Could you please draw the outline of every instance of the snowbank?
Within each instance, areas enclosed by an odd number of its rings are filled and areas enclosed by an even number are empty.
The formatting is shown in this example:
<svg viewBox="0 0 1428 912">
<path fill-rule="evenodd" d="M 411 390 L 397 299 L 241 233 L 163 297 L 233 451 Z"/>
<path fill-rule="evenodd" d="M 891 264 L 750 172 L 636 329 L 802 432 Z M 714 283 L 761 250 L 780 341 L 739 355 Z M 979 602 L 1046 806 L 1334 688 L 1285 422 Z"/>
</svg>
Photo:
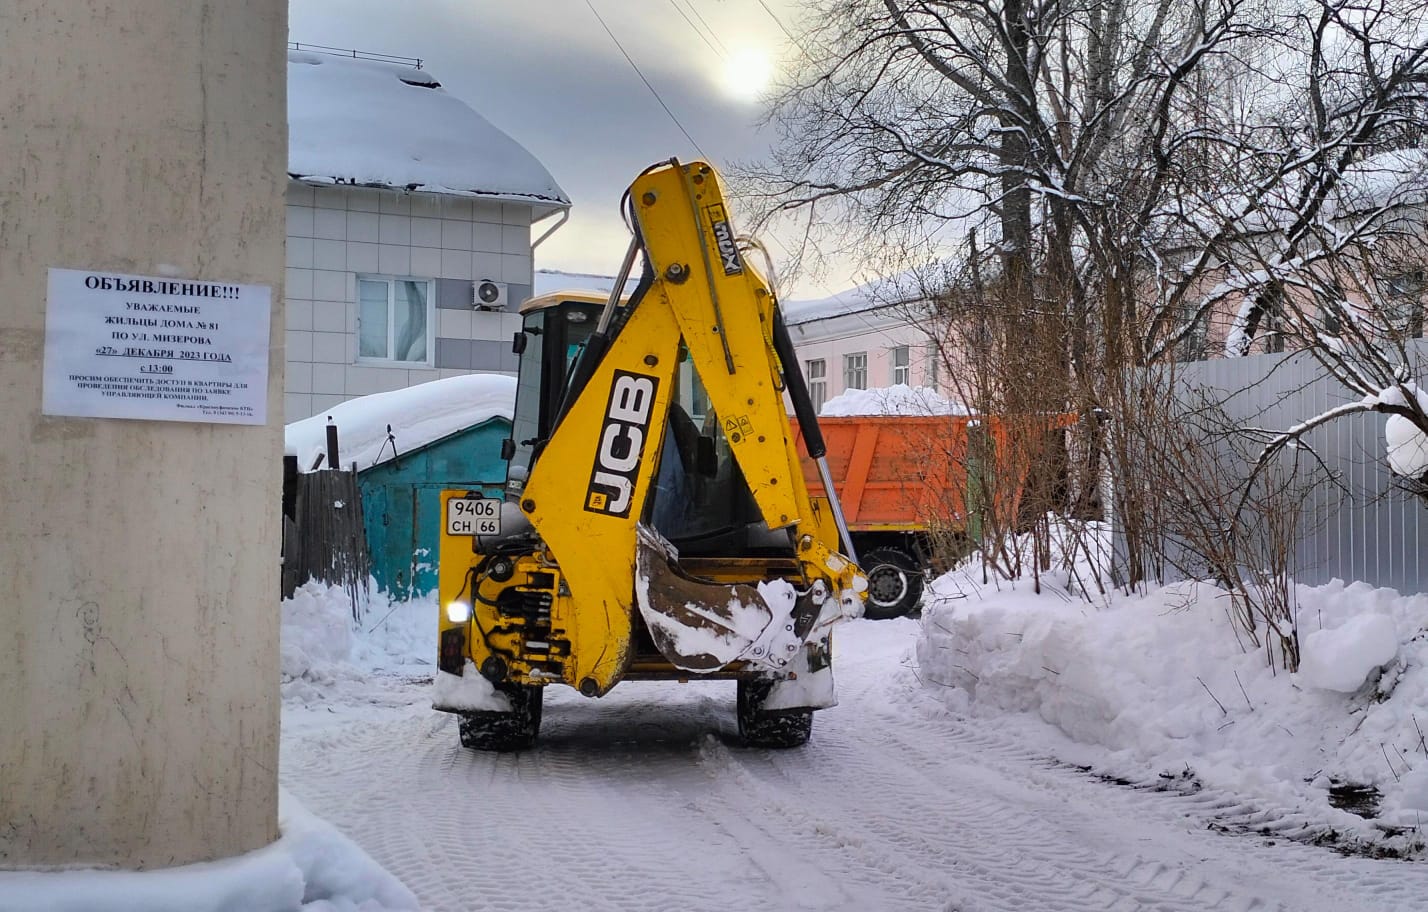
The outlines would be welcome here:
<svg viewBox="0 0 1428 912">
<path fill-rule="evenodd" d="M 280 839 L 271 845 L 239 857 L 214 862 L 148 871 L 77 870 L 58 872 L 0 872 L 0 912 L 230 912 L 394 912 L 420 909 L 414 894 L 333 827 L 308 813 L 290 794 L 280 790 Z"/>
<path fill-rule="evenodd" d="M 1041 595 L 1031 592 L 1029 581 L 984 585 L 969 571 L 955 571 L 935 581 L 926 600 L 918 657 L 924 679 L 950 708 L 976 716 L 1014 714 L 1026 725 L 1053 727 L 1074 743 L 1066 748 L 1080 760 L 1128 777 L 1179 776 L 1190 770 L 1202 783 L 1303 812 L 1367 842 L 1384 839 L 1376 824 L 1330 806 L 1329 787 L 1339 781 L 1371 785 L 1383 794 L 1377 825 L 1416 827 L 1428 798 L 1428 749 L 1419 726 L 1428 726 L 1428 594 L 1411 597 L 1357 583 L 1295 588 L 1305 664 L 1299 675 L 1275 670 L 1229 621 L 1227 594 L 1205 583 L 1180 583 L 1137 596 L 1112 595 L 1093 606 L 1045 580 Z"/>
<path fill-rule="evenodd" d="M 343 183 L 522 201 L 547 211 L 569 207 L 570 200 L 535 156 L 460 100 L 446 92 L 428 70 L 377 61 L 290 50 L 288 60 L 289 175 L 311 183 Z"/>
<path fill-rule="evenodd" d="M 355 464 L 362 470 L 494 417 L 512 418 L 517 380 L 504 375 L 474 374 L 438 380 L 385 393 L 374 394 L 341 403 L 323 413 L 285 426 L 285 452 L 296 455 L 299 471 L 306 472 L 325 464 L 326 428 L 330 418 L 339 430 L 339 454 L 344 466 Z M 395 440 L 388 440 L 388 425 Z"/>
<path fill-rule="evenodd" d="M 850 389 L 826 402 L 819 413 L 821 417 L 839 417 L 885 415 L 910 415 L 933 416 L 971 414 L 962 404 L 942 396 L 934 389 L 926 387 L 911 387 L 905 384 L 897 384 L 890 387 L 864 390 Z"/>
<path fill-rule="evenodd" d="M 413 677 L 428 677 L 432 674 L 437 635 L 437 608 L 434 594 L 424 598 L 393 602 L 376 593 L 365 608 L 361 624 L 355 620 L 351 599 L 342 588 L 309 581 L 281 604 L 281 692 L 287 704 L 306 704 L 321 707 L 339 693 L 359 701 L 365 698 L 362 685 L 378 677 L 410 670 Z"/>
</svg>

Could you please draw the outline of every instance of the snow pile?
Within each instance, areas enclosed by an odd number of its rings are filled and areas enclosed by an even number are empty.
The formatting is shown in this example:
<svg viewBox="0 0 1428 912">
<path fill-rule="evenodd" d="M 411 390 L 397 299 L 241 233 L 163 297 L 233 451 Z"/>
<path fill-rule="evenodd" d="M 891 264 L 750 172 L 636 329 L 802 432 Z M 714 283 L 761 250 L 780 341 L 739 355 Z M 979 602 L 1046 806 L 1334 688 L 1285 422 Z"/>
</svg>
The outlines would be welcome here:
<svg viewBox="0 0 1428 912">
<path fill-rule="evenodd" d="M 326 465 L 326 429 L 329 419 L 338 426 L 339 452 L 343 465 L 365 469 L 497 416 L 510 420 L 514 406 L 516 379 L 504 375 L 474 374 L 441 379 L 393 391 L 356 398 L 337 405 L 323 413 L 285 426 L 285 452 L 297 456 L 298 471 L 307 472 Z M 394 439 L 387 438 L 389 425 Z"/>
<path fill-rule="evenodd" d="M 933 387 L 911 387 L 905 384 L 897 384 L 890 387 L 864 390 L 850 389 L 827 401 L 820 411 L 820 417 L 840 417 L 894 415 L 937 416 L 970 414 L 961 403 L 941 396 Z"/>
<path fill-rule="evenodd" d="M 1329 805 L 1329 787 L 1340 782 L 1372 785 L 1383 794 L 1377 823 L 1416 828 L 1428 791 L 1428 747 L 1419 728 L 1428 724 L 1428 594 L 1411 597 L 1359 583 L 1296 588 L 1304 668 L 1295 676 L 1273 668 L 1229 621 L 1228 594 L 1206 583 L 1178 583 L 1139 596 L 1109 595 L 1097 606 L 1071 596 L 1054 576 L 1043 579 L 1041 595 L 1033 593 L 1029 581 L 984 583 L 967 565 L 935 581 L 926 600 L 917 658 L 930 688 L 953 710 L 977 716 L 1013 715 L 1014 723 L 1043 732 L 1050 726 L 1068 738 L 1061 755 L 1130 777 L 1181 776 L 1188 770 L 1203 783 L 1304 813 L 1367 842 L 1384 836 L 1370 822 Z"/>
<path fill-rule="evenodd" d="M 333 827 L 307 812 L 290 794 L 280 790 L 279 824 L 281 835 L 277 842 L 242 856 L 220 861 L 147 871 L 80 870 L 59 872 L 0 872 L 0 912 L 95 912 L 298 912 L 402 912 L 420 909 L 413 893 Z"/>
<path fill-rule="evenodd" d="M 1310 687 L 1350 694 L 1356 692 L 1376 669 L 1389 663 L 1397 654 L 1399 647 L 1397 630 L 1393 619 L 1381 614 L 1363 614 L 1349 619 L 1338 628 L 1316 630 L 1302 639 L 1299 675 Z"/>
<path fill-rule="evenodd" d="M 364 700 L 363 686 L 374 678 L 410 670 L 412 676 L 431 676 L 437 633 L 436 596 L 394 602 L 379 594 L 371 597 L 360 624 L 354 619 L 352 600 L 342 588 L 309 581 L 281 604 L 281 692 L 286 703 L 319 706 L 339 695 L 351 695 Z"/>
<path fill-rule="evenodd" d="M 507 712 L 511 710 L 510 698 L 505 694 L 498 692 L 490 681 L 482 675 L 472 660 L 468 658 L 465 662 L 462 675 L 457 675 L 438 670 L 434 681 L 433 706 L 446 710 Z"/>
<path fill-rule="evenodd" d="M 342 183 L 522 201 L 546 210 L 569 208 L 570 200 L 542 164 L 522 146 L 454 96 L 447 93 L 429 71 L 374 60 L 345 58 L 303 51 L 288 52 L 289 175 L 309 183 Z"/>
</svg>

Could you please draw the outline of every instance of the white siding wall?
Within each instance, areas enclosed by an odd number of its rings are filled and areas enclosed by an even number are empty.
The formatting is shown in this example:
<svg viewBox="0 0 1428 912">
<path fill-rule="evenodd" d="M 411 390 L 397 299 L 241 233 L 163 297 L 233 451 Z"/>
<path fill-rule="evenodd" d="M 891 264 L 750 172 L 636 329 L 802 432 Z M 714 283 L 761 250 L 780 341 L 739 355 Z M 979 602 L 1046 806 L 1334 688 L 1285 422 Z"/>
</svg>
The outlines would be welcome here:
<svg viewBox="0 0 1428 912">
<path fill-rule="evenodd" d="M 508 343 L 521 322 L 514 310 L 528 293 L 534 277 L 530 241 L 531 208 L 523 205 L 358 187 L 313 187 L 293 182 L 287 191 L 287 294 L 285 420 L 289 422 L 314 415 L 353 397 L 405 387 L 444 377 L 476 372 L 513 372 Z M 430 316 L 434 329 L 427 364 L 418 367 L 361 365 L 356 358 L 357 320 L 356 277 L 361 274 L 469 281 L 487 279 L 509 284 L 508 313 L 437 306 L 435 285 Z"/>
</svg>

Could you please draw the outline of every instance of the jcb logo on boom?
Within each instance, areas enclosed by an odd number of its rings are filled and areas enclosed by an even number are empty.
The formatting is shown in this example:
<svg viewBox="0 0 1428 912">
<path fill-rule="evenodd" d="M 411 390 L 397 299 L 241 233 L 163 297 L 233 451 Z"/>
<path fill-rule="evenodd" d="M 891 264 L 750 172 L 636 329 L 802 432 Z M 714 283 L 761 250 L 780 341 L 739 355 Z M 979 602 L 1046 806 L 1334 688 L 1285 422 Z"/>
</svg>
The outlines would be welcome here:
<svg viewBox="0 0 1428 912">
<path fill-rule="evenodd" d="M 710 218 L 711 226 L 725 275 L 734 275 L 743 273 L 742 263 L 738 252 L 733 233 L 724 208 L 720 203 L 706 207 L 706 212 Z"/>
<path fill-rule="evenodd" d="M 658 380 L 650 376 L 616 370 L 598 443 L 584 510 L 624 518 L 630 513 L 633 490 L 642 456 L 643 445 L 651 417 Z"/>
</svg>

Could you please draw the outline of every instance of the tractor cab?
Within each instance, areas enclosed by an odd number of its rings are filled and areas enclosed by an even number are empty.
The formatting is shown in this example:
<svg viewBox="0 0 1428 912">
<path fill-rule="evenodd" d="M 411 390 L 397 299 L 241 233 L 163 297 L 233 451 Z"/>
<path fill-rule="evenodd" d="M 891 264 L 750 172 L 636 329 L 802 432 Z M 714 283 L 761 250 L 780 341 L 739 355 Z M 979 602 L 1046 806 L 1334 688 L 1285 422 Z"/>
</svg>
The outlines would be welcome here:
<svg viewBox="0 0 1428 912">
<path fill-rule="evenodd" d="M 677 385 L 663 442 L 656 446 L 660 467 L 645 519 L 649 525 L 689 556 L 767 549 L 771 543 L 778 552 L 788 549 L 787 535 L 757 534 L 763 527 L 755 502 L 685 348 L 681 345 Z M 523 325 L 513 345 L 520 358 L 511 441 L 506 445 L 508 468 L 506 500 L 519 500 L 530 472 L 558 422 L 580 356 L 595 328 L 607 298 L 594 292 L 568 291 L 547 294 L 527 300 L 522 307 Z"/>
</svg>

